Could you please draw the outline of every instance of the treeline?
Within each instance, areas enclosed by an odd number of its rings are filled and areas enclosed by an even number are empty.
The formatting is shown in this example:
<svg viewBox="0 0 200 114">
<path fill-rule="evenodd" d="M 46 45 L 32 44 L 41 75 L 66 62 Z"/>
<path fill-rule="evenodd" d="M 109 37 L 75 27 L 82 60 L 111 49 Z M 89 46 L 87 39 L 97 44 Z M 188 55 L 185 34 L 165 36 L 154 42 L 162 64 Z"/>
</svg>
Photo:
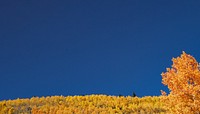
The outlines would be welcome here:
<svg viewBox="0 0 200 114">
<path fill-rule="evenodd" d="M 0 114 L 117 114 L 115 113 L 122 114 L 160 114 L 165 113 L 167 112 L 165 108 L 163 107 L 163 103 L 160 101 L 161 97 L 145 97 L 141 98 L 128 96 L 124 97 L 125 96 L 118 96 L 96 95 L 87 95 L 85 96 L 66 96 L 68 97 L 61 96 L 41 97 L 42 98 L 36 97 L 35 97 L 28 99 L 21 99 L 2 101 L 0 103 Z"/>
</svg>

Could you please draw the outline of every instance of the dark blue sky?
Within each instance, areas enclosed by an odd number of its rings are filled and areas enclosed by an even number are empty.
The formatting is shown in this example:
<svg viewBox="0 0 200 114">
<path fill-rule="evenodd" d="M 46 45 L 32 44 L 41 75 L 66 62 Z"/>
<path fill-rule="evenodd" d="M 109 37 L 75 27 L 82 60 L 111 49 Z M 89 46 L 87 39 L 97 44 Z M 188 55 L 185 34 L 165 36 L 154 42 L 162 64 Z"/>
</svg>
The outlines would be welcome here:
<svg viewBox="0 0 200 114">
<path fill-rule="evenodd" d="M 200 2 L 197 0 L 156 0 L 158 1 L 150 0 L 65 0 L 61 1 L 57 0 L 35 0 L 26 1 L 28 0 L 15 1 L 5 0 L 0 2 L 0 81 L 0 99 L 29 98 L 33 96 L 70 95 L 96 94 L 123 95 L 132 95 L 133 90 L 139 96 L 156 95 L 160 95 L 160 90 L 167 90 L 167 87 L 163 86 L 161 82 L 161 73 L 165 71 L 166 67 L 170 67 L 172 63 L 170 58 L 179 56 L 184 51 L 192 55 L 198 60 L 200 56 L 199 50 L 200 38 Z"/>
</svg>

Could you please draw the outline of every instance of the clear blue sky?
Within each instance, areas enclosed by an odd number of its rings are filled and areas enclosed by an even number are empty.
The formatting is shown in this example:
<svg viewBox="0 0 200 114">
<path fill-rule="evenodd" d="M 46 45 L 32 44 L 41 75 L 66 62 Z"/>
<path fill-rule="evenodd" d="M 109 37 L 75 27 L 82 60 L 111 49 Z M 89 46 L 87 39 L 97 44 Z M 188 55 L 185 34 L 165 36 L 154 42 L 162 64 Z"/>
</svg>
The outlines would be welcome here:
<svg viewBox="0 0 200 114">
<path fill-rule="evenodd" d="M 161 82 L 161 73 L 165 71 L 172 64 L 171 59 L 178 56 L 184 51 L 192 55 L 199 61 L 200 55 L 199 47 L 200 41 L 200 1 L 196 0 L 115 0 L 37 0 L 22 0 L 18 1 L 14 0 L 1 0 L 0 3 L 0 94 L 0 100 L 5 99 L 25 98 L 35 96 L 68 95 L 100 94 L 117 95 L 131 95 L 134 91 L 139 97 L 146 96 L 160 95 L 160 90 L 167 90 L 167 87 L 163 86 Z"/>
</svg>

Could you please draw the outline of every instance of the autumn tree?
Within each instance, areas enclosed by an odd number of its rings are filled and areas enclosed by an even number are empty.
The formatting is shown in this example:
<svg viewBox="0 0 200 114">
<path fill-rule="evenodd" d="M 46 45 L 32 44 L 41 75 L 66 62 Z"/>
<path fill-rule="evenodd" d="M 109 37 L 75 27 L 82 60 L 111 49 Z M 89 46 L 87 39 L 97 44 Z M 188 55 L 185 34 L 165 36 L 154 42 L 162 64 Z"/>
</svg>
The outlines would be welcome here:
<svg viewBox="0 0 200 114">
<path fill-rule="evenodd" d="M 169 87 L 170 92 L 168 96 L 166 96 L 166 94 L 163 90 L 162 93 L 165 96 L 163 100 L 171 113 L 182 114 L 200 114 L 200 73 L 198 65 L 200 65 L 198 63 L 193 56 L 190 55 L 183 52 L 180 57 L 174 58 L 172 59 L 173 63 L 171 67 L 172 68 L 167 68 L 167 71 L 161 74 L 162 76 L 162 83 L 165 85 Z"/>
</svg>

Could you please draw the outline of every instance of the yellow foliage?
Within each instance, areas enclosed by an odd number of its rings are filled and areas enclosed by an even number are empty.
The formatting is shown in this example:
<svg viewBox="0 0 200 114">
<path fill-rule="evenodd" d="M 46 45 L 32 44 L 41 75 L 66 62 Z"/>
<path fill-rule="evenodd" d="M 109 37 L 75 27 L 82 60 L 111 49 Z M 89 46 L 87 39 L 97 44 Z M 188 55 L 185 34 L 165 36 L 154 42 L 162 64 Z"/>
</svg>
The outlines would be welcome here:
<svg viewBox="0 0 200 114">
<path fill-rule="evenodd" d="M 14 100 L 2 101 L 0 103 L 0 114 L 53 114 L 117 114 L 151 114 L 157 114 L 166 113 L 167 111 L 163 106 L 162 102 L 160 102 L 160 97 L 145 97 L 141 98 L 128 96 L 126 97 L 111 96 L 101 95 L 88 95 L 86 96 L 69 96 L 65 97 L 63 96 L 41 97 L 42 98 L 35 97 L 28 99 L 18 99 Z"/>
</svg>

